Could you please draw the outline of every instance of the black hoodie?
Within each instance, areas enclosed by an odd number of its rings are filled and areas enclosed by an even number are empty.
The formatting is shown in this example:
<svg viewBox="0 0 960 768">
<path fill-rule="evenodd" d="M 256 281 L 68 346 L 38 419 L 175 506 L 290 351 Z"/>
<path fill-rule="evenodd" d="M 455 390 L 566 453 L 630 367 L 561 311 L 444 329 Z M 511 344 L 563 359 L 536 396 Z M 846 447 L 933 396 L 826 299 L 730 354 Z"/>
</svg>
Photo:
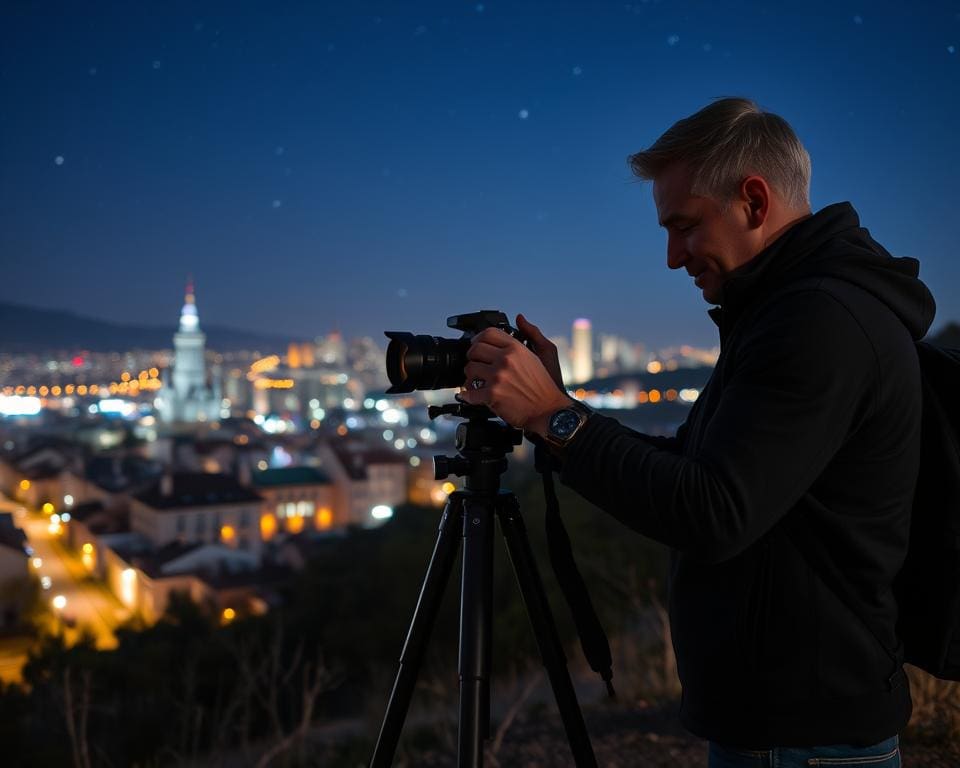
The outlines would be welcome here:
<svg viewBox="0 0 960 768">
<path fill-rule="evenodd" d="M 687 729 L 704 738 L 741 747 L 808 746 L 842 743 L 870 745 L 896 734 L 910 719 L 911 702 L 896 631 L 897 607 L 890 587 L 906 553 L 910 510 L 919 463 L 921 390 L 914 340 L 923 337 L 933 319 L 934 303 L 913 259 L 892 257 L 861 228 L 854 208 L 842 202 L 797 223 L 725 282 L 723 306 L 710 311 L 720 330 L 721 354 L 710 380 L 675 438 L 649 438 L 599 414 L 589 419 L 568 448 L 561 480 L 633 529 L 671 546 L 670 621 L 683 693 L 680 716 Z"/>
</svg>

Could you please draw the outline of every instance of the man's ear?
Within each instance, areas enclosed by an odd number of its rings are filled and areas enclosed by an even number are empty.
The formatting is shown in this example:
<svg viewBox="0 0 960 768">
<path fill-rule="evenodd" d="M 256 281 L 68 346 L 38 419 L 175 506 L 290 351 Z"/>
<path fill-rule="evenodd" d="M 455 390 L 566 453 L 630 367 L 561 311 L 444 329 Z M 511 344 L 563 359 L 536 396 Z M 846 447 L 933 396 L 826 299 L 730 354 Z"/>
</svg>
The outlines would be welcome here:
<svg viewBox="0 0 960 768">
<path fill-rule="evenodd" d="M 769 185 L 763 177 L 756 175 L 745 177 L 741 183 L 740 188 L 741 198 L 745 204 L 747 219 L 751 228 L 759 227 L 763 225 L 770 213 L 771 193 Z"/>
</svg>

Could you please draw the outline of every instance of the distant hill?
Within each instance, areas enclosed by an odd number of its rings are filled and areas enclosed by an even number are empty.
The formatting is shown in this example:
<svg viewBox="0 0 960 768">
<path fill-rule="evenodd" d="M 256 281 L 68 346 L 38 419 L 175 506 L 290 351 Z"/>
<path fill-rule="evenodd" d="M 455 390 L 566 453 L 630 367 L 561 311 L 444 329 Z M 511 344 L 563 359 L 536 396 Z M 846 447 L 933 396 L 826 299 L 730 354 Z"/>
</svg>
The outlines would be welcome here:
<svg viewBox="0 0 960 768">
<path fill-rule="evenodd" d="M 940 346 L 957 349 L 960 349 L 960 323 L 952 322 L 946 325 L 934 336 L 930 337 L 930 341 Z"/>
<path fill-rule="evenodd" d="M 50 310 L 0 301 L 0 352 L 12 353 L 83 350 L 96 352 L 125 351 L 135 349 L 161 349 L 173 347 L 174 324 L 164 327 L 123 324 L 100 320 L 65 311 Z M 201 328 L 207 336 L 207 348 L 219 351 L 230 351 L 243 349 L 277 352 L 285 350 L 291 339 L 277 335 L 263 334 L 212 325 Z"/>
</svg>

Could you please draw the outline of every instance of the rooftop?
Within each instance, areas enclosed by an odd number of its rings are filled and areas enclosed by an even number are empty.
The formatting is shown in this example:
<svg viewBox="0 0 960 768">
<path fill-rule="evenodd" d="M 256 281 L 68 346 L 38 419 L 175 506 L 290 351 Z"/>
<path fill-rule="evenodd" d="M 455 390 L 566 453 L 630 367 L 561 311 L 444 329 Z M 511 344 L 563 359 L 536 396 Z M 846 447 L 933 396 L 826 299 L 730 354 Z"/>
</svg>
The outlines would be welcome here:
<svg viewBox="0 0 960 768">
<path fill-rule="evenodd" d="M 268 487 L 298 485 L 330 484 L 331 480 L 327 474 L 313 467 L 300 466 L 284 468 L 270 469 L 253 473 L 252 478 L 252 484 L 257 487 Z"/>
<path fill-rule="evenodd" d="M 27 542 L 26 536 L 23 531 L 14 525 L 13 518 L 10 513 L 0 513 L 0 546 L 7 547 L 18 551 L 26 555 L 24 547 Z"/>
<path fill-rule="evenodd" d="M 333 441 L 331 448 L 351 479 L 356 480 L 363 480 L 367 478 L 367 467 L 371 465 L 396 464 L 404 464 L 408 461 L 404 455 L 388 449 L 371 447 L 359 441 Z"/>
<path fill-rule="evenodd" d="M 147 490 L 134 496 L 137 501 L 152 508 L 161 510 L 240 503 L 260 502 L 262 498 L 255 492 L 243 486 L 232 476 L 224 474 L 175 472 L 167 476 L 170 481 L 169 493 L 164 493 L 164 478 L 157 479 Z"/>
</svg>

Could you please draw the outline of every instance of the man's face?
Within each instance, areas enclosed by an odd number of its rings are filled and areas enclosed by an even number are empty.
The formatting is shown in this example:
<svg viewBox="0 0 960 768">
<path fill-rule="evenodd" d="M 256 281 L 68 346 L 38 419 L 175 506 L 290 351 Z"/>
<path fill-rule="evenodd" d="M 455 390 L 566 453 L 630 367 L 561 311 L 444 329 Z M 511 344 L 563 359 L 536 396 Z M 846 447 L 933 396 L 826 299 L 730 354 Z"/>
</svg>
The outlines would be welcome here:
<svg viewBox="0 0 960 768">
<path fill-rule="evenodd" d="M 722 287 L 729 273 L 754 257 L 761 249 L 755 228 L 749 228 L 746 209 L 735 200 L 723 211 L 719 202 L 710 198 L 692 195 L 690 173 L 682 163 L 669 166 L 654 180 L 653 193 L 660 223 L 667 231 L 667 264 L 672 269 L 684 268 L 702 291 L 704 299 L 711 304 L 722 304 Z"/>
</svg>

